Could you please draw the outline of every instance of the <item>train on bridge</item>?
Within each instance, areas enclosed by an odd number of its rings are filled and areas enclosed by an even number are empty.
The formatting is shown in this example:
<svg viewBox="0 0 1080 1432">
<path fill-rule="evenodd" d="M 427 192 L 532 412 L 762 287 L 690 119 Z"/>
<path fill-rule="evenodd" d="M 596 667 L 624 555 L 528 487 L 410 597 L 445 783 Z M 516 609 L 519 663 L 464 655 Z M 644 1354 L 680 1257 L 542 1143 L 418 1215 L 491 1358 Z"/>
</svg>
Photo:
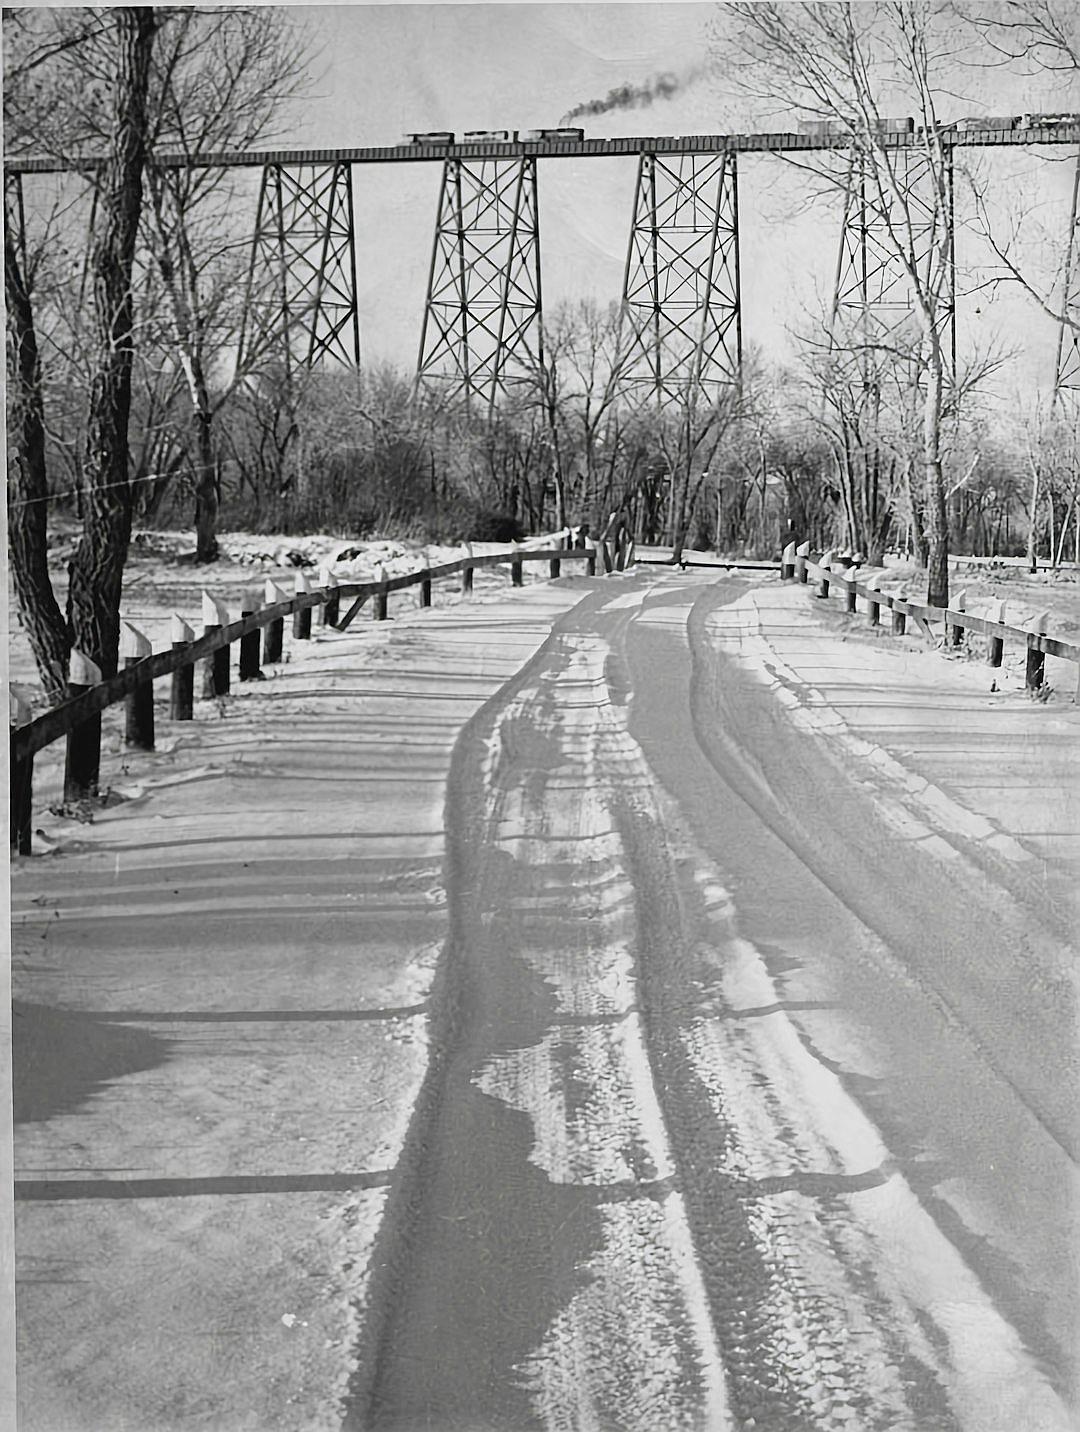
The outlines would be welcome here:
<svg viewBox="0 0 1080 1432">
<path fill-rule="evenodd" d="M 1080 125 L 1080 113 L 1030 113 L 1017 116 L 967 116 L 951 121 L 941 123 L 936 127 L 939 133 L 966 133 L 984 131 L 1019 131 Z M 854 126 L 838 120 L 799 120 L 798 134 L 814 138 L 844 137 L 850 134 Z M 880 118 L 876 127 L 879 134 L 910 134 L 922 129 L 911 116 L 891 118 Z"/>
<path fill-rule="evenodd" d="M 557 140 L 579 142 L 584 140 L 584 129 L 571 127 L 555 127 L 521 131 L 497 130 L 484 130 L 464 131 L 462 143 L 536 142 Z M 405 136 L 412 144 L 447 146 L 455 144 L 455 133 L 448 131 L 410 133 Z"/>
<path fill-rule="evenodd" d="M 1080 113 L 1054 112 L 1001 116 L 972 115 L 941 123 L 937 127 L 939 134 L 1012 131 L 1056 128 L 1080 125 Z M 464 131 L 461 140 L 462 144 L 479 144 L 559 141 L 579 143 L 585 140 L 584 128 L 564 127 L 524 130 L 489 129 Z M 803 119 L 798 122 L 797 134 L 816 139 L 843 138 L 851 134 L 854 124 L 838 120 Z M 404 137 L 412 146 L 449 147 L 457 143 L 454 131 L 410 132 Z M 921 131 L 913 116 L 881 117 L 875 127 L 880 135 L 913 134 Z"/>
</svg>

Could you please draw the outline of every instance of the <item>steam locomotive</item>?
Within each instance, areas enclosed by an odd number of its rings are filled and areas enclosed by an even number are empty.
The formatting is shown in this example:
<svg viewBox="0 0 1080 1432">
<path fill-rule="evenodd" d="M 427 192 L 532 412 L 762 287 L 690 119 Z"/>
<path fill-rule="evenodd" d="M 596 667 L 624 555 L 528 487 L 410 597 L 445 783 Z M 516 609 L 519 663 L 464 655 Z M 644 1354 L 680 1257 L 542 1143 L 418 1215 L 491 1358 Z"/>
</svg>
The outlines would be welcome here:
<svg viewBox="0 0 1080 1432">
<path fill-rule="evenodd" d="M 522 131 L 492 130 L 464 131 L 462 143 L 490 142 L 529 142 L 559 140 L 581 142 L 585 137 L 583 128 L 556 127 Z M 449 146 L 455 143 L 455 132 L 438 131 L 423 133 L 410 133 L 405 136 L 410 143 L 434 146 Z"/>
</svg>

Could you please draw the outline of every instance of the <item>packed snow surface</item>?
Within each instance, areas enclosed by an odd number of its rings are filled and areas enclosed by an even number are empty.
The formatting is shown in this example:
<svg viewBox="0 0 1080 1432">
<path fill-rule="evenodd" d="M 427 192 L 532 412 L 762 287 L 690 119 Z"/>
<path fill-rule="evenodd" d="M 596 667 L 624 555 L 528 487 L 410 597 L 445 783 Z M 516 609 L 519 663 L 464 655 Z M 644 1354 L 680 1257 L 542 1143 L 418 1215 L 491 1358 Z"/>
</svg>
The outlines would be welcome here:
<svg viewBox="0 0 1080 1432">
<path fill-rule="evenodd" d="M 157 754 L 124 753 L 111 720 L 105 778 L 115 795 L 87 821 L 48 813 L 61 776 L 57 748 L 38 757 L 36 854 L 13 868 L 21 1429 L 125 1429 L 591 1429 L 807 1432 L 1059 1432 L 1077 1425 L 1076 873 L 1080 864 L 1076 710 L 1060 694 L 1032 702 L 1017 673 L 892 637 L 774 580 L 652 569 L 610 579 L 567 578 L 423 613 L 402 602 L 392 620 L 291 644 L 289 662 L 178 728 L 162 720 Z"/>
</svg>

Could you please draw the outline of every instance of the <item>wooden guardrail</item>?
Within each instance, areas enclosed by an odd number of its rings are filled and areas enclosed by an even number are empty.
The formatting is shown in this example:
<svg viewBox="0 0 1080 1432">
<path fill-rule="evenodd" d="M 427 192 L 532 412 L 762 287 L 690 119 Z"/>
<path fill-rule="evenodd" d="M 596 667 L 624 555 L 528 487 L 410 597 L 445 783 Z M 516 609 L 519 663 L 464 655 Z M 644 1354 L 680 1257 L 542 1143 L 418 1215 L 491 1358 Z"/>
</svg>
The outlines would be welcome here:
<svg viewBox="0 0 1080 1432">
<path fill-rule="evenodd" d="M 1023 645 L 1026 653 L 1025 680 L 1026 689 L 1034 692 L 1043 686 L 1045 657 L 1049 655 L 1074 663 L 1078 669 L 1074 702 L 1080 705 L 1080 645 L 1055 638 L 1046 631 L 1050 613 L 1041 613 L 1022 628 L 1005 622 L 1005 602 L 999 602 L 992 618 L 966 612 L 964 593 L 960 591 L 946 609 L 913 601 L 902 590 L 893 594 L 880 590 L 881 574 L 880 570 L 863 580 L 858 570 L 828 553 L 813 557 L 807 544 L 785 548 L 781 564 L 781 579 L 817 583 L 817 596 L 827 598 L 834 594 L 843 594 L 848 613 L 857 613 L 860 599 L 871 626 L 882 624 L 881 610 L 888 610 L 890 630 L 895 634 L 905 634 L 909 617 L 926 636 L 949 647 L 961 647 L 965 632 L 974 632 L 988 639 L 987 662 L 991 667 L 1001 667 L 1006 640 Z"/>
<path fill-rule="evenodd" d="M 591 544 L 581 547 L 515 548 L 509 551 L 475 555 L 391 577 L 384 575 L 364 583 L 340 583 L 324 570 L 324 585 L 310 591 L 304 572 L 296 573 L 296 595 L 284 598 L 272 579 L 266 579 L 266 604 L 249 597 L 239 620 L 231 621 L 222 605 L 206 594 L 203 604 L 204 631 L 199 637 L 181 617 L 174 618 L 172 649 L 152 652 L 145 637 L 129 625 L 127 649 L 122 645 L 123 668 L 105 681 L 86 658 L 73 652 L 69 698 L 31 721 L 21 703 L 13 702 L 10 748 L 9 797 L 11 850 L 23 854 L 31 853 L 33 765 L 37 752 L 66 737 L 64 801 L 71 804 L 96 794 L 99 780 L 102 711 L 122 701 L 127 703 L 125 738 L 130 747 L 154 749 L 153 681 L 171 675 L 170 718 L 183 721 L 193 719 L 195 665 L 202 663 L 202 697 L 211 699 L 229 693 L 231 676 L 230 647 L 240 643 L 238 674 L 240 681 L 261 679 L 259 640 L 262 632 L 262 663 L 269 665 L 282 660 L 285 618 L 292 617 L 294 639 L 310 639 L 313 610 L 321 607 L 323 625 L 343 632 L 369 598 L 375 621 L 387 618 L 389 594 L 420 585 L 420 607 L 430 606 L 432 583 L 460 573 L 462 592 L 472 591 L 474 570 L 509 564 L 513 586 L 522 586 L 524 563 L 548 562 L 549 577 L 557 579 L 565 562 L 583 562 L 587 576 L 596 574 L 598 546 Z M 344 616 L 340 616 L 341 601 L 351 602 Z"/>
</svg>

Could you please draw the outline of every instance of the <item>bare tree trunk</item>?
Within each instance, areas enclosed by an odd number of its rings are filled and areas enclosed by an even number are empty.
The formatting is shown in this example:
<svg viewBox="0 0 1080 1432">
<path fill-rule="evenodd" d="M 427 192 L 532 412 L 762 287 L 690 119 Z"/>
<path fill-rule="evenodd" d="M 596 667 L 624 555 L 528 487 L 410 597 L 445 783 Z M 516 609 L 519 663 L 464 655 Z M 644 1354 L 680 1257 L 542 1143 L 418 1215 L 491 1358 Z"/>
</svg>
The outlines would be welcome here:
<svg viewBox="0 0 1080 1432">
<path fill-rule="evenodd" d="M 9 401 L 11 412 L 9 459 L 10 481 L 8 523 L 9 551 L 19 608 L 44 688 L 53 703 L 62 699 L 66 690 L 69 643 L 66 625 L 54 593 L 47 563 L 47 477 L 40 364 L 31 300 L 20 266 L 17 250 L 11 234 L 5 233 L 5 286 L 9 331 Z"/>
<path fill-rule="evenodd" d="M 672 562 L 677 563 L 681 561 L 686 541 L 689 518 L 688 501 L 689 472 L 678 474 L 672 473 L 672 497 L 671 530 Z"/>
<path fill-rule="evenodd" d="M 111 149 L 102 174 L 100 201 L 101 222 L 92 257 L 93 290 L 99 351 L 90 394 L 86 457 L 83 532 L 71 562 L 68 608 L 73 644 L 98 664 L 106 677 L 116 672 L 123 569 L 130 541 L 132 497 L 128 471 L 128 427 L 131 393 L 133 307 L 131 274 L 142 200 L 148 77 L 156 19 L 150 6 L 113 10 L 117 33 L 116 108 Z"/>
<path fill-rule="evenodd" d="M 927 568 L 928 578 L 927 605 L 942 607 L 948 606 L 949 588 L 948 556 L 949 552 L 949 527 L 940 439 L 943 374 L 940 353 L 935 343 L 931 359 L 924 410 L 924 450 L 927 527 Z"/>
<path fill-rule="evenodd" d="M 168 192 L 160 178 L 150 180 L 154 216 L 158 233 L 158 268 L 169 299 L 181 367 L 186 381 L 193 414 L 197 471 L 195 478 L 195 508 L 196 562 L 214 561 L 218 554 L 216 531 L 219 501 L 217 465 L 213 439 L 213 414 L 195 316 L 194 291 L 197 282 L 194 263 L 184 229 L 186 219 L 181 206 L 176 204 L 175 244 L 178 251 L 176 261 L 172 252 L 166 206 Z"/>
<path fill-rule="evenodd" d="M 195 510 L 196 562 L 212 562 L 218 557 L 217 526 L 219 506 L 218 477 L 212 433 L 212 422 L 205 384 L 200 365 L 196 389 L 202 396 L 197 400 L 196 412 L 197 456 L 198 470 L 195 487 Z"/>
<path fill-rule="evenodd" d="M 1037 570 L 1037 536 L 1038 506 L 1040 494 L 1040 465 L 1029 457 L 1032 474 L 1032 481 L 1026 553 L 1030 573 L 1035 574 Z"/>
</svg>

